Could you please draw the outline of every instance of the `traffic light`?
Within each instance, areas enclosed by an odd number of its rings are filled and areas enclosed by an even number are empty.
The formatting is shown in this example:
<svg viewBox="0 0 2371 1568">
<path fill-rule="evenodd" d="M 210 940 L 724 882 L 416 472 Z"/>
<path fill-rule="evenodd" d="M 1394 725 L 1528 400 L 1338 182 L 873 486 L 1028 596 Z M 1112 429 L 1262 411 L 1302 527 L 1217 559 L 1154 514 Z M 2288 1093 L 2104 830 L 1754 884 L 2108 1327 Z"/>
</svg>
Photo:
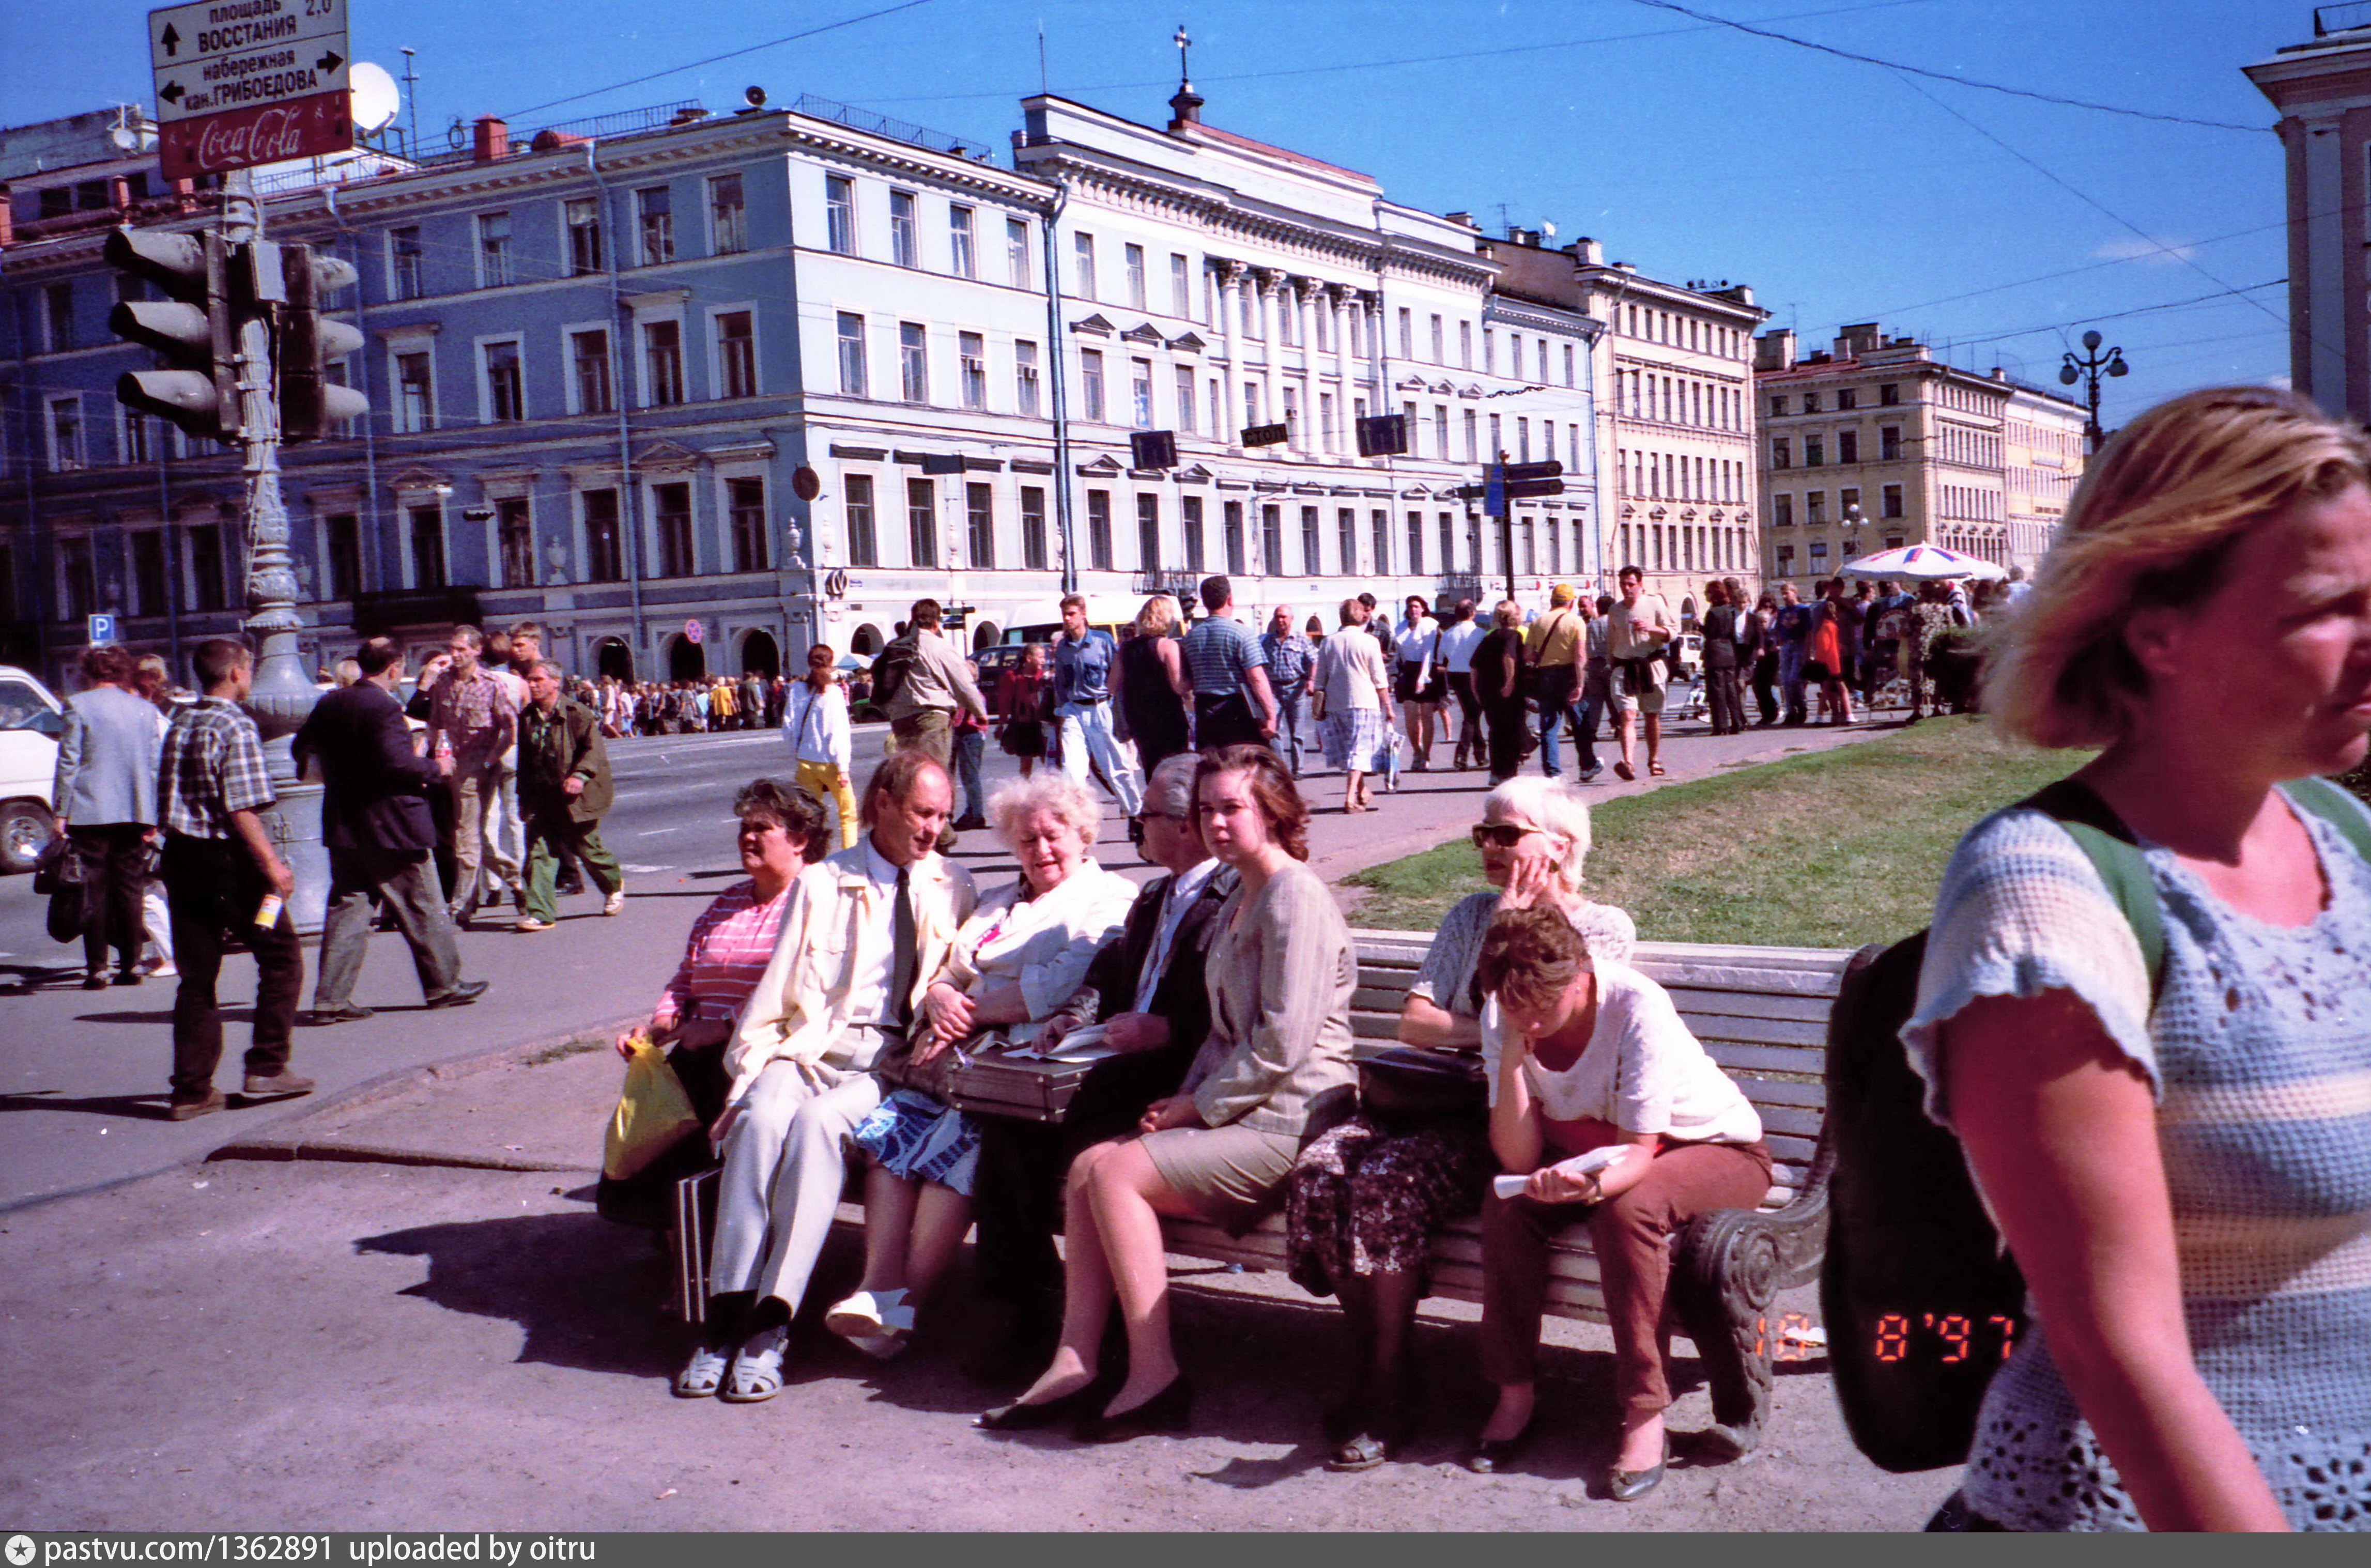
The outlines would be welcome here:
<svg viewBox="0 0 2371 1568">
<path fill-rule="evenodd" d="M 120 228 L 110 232 L 102 248 L 106 262 L 130 276 L 152 283 L 169 297 L 164 301 L 123 300 L 112 307 L 109 328 L 126 340 L 157 351 L 166 360 L 166 368 L 124 373 L 117 383 L 117 399 L 130 409 L 163 418 L 192 436 L 235 444 L 240 437 L 242 420 L 237 366 L 237 325 L 231 291 L 231 256 L 219 234 L 197 234 Z"/>
<path fill-rule="evenodd" d="M 274 345 L 283 442 L 298 443 L 322 439 L 330 425 L 366 416 L 371 406 L 363 391 L 332 383 L 327 376 L 327 365 L 359 352 L 365 340 L 353 326 L 322 317 L 321 297 L 355 282 L 359 274 L 350 262 L 317 252 L 311 245 L 289 244 L 279 247 L 287 304 Z"/>
</svg>

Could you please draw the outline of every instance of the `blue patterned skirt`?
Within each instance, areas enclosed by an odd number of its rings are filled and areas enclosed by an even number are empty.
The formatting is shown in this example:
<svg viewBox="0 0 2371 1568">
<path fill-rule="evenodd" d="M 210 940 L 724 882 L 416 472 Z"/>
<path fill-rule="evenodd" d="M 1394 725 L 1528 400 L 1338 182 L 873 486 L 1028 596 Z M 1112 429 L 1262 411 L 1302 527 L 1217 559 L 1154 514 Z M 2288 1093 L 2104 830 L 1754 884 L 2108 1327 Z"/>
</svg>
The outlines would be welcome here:
<svg viewBox="0 0 2371 1568">
<path fill-rule="evenodd" d="M 1327 764 L 1334 768 L 1364 773 L 1382 771 L 1386 764 L 1388 734 L 1379 708 L 1343 708 L 1331 710 L 1322 722 L 1322 736 Z"/>
<path fill-rule="evenodd" d="M 860 1123 L 851 1135 L 852 1142 L 895 1175 L 939 1183 L 966 1197 L 971 1194 L 981 1136 L 974 1121 L 966 1114 L 919 1090 L 901 1090 L 892 1093 Z"/>
</svg>

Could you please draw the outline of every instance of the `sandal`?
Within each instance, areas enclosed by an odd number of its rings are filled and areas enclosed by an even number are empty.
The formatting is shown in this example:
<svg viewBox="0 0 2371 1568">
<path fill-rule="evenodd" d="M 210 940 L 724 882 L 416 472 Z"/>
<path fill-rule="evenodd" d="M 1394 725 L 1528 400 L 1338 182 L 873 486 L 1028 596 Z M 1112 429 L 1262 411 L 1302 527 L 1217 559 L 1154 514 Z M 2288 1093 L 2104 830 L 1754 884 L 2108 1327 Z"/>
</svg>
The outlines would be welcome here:
<svg viewBox="0 0 2371 1568">
<path fill-rule="evenodd" d="M 915 1309 L 906 1301 L 907 1290 L 901 1288 L 878 1292 L 859 1291 L 827 1309 L 824 1324 L 831 1332 L 849 1339 L 899 1337 L 911 1332 L 915 1320 Z"/>
<path fill-rule="evenodd" d="M 788 1337 L 786 1327 L 762 1331 L 744 1344 L 734 1360 L 719 1397 L 728 1402 L 757 1402 L 770 1399 L 783 1390 L 782 1373 Z"/>
<path fill-rule="evenodd" d="M 1653 762 L 1648 765 L 1649 775 L 1660 777 L 1666 775 L 1667 770 L 1663 765 L 1659 762 Z"/>
<path fill-rule="evenodd" d="M 688 1363 L 673 1382 L 672 1390 L 676 1397 L 689 1399 L 717 1396 L 728 1370 L 730 1356 L 725 1350 L 703 1343 L 695 1350 Z"/>
</svg>

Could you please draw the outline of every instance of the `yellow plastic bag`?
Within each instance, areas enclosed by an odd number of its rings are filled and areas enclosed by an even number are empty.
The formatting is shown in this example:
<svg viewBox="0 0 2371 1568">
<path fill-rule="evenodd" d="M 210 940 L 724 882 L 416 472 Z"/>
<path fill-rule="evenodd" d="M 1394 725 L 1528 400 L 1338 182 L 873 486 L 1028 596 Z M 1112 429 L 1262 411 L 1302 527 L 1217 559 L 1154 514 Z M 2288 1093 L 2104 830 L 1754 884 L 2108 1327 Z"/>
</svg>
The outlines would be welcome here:
<svg viewBox="0 0 2371 1568">
<path fill-rule="evenodd" d="M 640 1173 L 700 1124 L 663 1049 L 645 1035 L 635 1038 L 620 1098 L 608 1127 L 605 1143 L 604 1175 L 620 1182 Z"/>
</svg>

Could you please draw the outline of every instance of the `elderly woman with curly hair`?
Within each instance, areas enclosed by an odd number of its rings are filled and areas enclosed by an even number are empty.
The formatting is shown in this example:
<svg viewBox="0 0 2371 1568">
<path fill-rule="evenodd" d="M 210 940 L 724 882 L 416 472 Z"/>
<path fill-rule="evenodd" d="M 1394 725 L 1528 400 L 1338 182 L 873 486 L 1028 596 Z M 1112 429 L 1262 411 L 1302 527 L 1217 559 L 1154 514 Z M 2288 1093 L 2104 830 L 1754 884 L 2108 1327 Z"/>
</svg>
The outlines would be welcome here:
<svg viewBox="0 0 2371 1568">
<path fill-rule="evenodd" d="M 2371 716 L 2371 437 L 2289 392 L 2238 386 L 2189 394 L 2134 420 L 2090 465 L 2032 588 L 1999 634 L 1984 705 L 2013 736 L 2048 747 L 2104 747 L 2071 780 L 2137 848 L 2161 928 L 2153 967 L 2119 898 L 2060 822 L 2028 804 L 1995 812 L 1967 833 L 1945 872 L 1905 1044 L 1927 1085 L 1927 1113 L 1954 1129 L 2040 1318 L 1988 1385 L 1960 1486 L 1931 1528 L 2027 1530 L 2363 1528 L 2371 1518 L 2371 1124 L 2364 998 L 2371 987 L 2371 814 L 2320 777 L 2363 767 Z"/>
<path fill-rule="evenodd" d="M 1090 1147 L 1072 1164 L 1066 1191 L 1066 1298 L 1062 1337 L 1051 1363 L 1018 1401 L 982 1414 L 977 1424 L 992 1430 L 1035 1427 L 1079 1416 L 1086 1441 L 1117 1441 L 1149 1432 L 1185 1430 L 1190 1416 L 1190 1388 L 1174 1357 L 1160 1218 L 1167 1215 L 1245 1228 L 1270 1205 L 1306 1139 L 1346 1113 L 1355 1090 L 1348 1011 L 1358 967 L 1347 927 L 1325 883 L 1305 865 L 1307 811 L 1282 760 L 1266 745 L 1242 744 L 1204 753 L 1196 768 L 1193 805 L 1206 847 L 1241 880 L 1218 914 L 1204 972 L 1211 1026 L 1178 1094 L 1153 1102 L 1134 1136 Z M 1100 1349 L 1116 1297 L 1128 1332 L 1128 1378 L 1116 1385 L 1097 1375 Z"/>
<path fill-rule="evenodd" d="M 898 1087 L 856 1127 L 851 1141 L 867 1157 L 865 1272 L 859 1290 L 829 1309 L 825 1323 L 863 1351 L 884 1359 L 905 1348 L 918 1303 L 926 1297 L 968 1231 L 980 1134 L 976 1122 L 931 1091 L 951 1063 L 985 1044 L 1029 1043 L 1079 987 L 1097 950 L 1118 931 L 1136 895 L 1133 882 L 1097 865 L 1091 854 L 1100 827 L 1100 803 L 1066 775 L 1051 773 L 1002 785 L 989 801 L 992 827 L 1020 863 L 1021 880 L 985 896 L 958 932 L 945 965 L 924 994 L 925 1023 L 909 1055 L 882 1076 Z"/>
<path fill-rule="evenodd" d="M 1398 1116 L 1370 1110 L 1323 1135 L 1303 1150 L 1288 1186 L 1288 1267 L 1292 1278 L 1314 1295 L 1337 1295 L 1354 1345 L 1350 1391 L 1325 1414 L 1330 1470 L 1358 1471 L 1382 1465 L 1412 1435 L 1419 1411 L 1406 1350 L 1417 1308 L 1427 1290 L 1427 1262 L 1432 1233 L 1444 1222 L 1475 1209 L 1494 1166 L 1482 1120 Z M 1496 915 L 1536 905 L 1558 912 L 1574 927 L 1593 956 L 1626 963 L 1635 942 L 1635 926 L 1625 910 L 1588 899 L 1581 883 L 1591 832 L 1588 809 L 1574 789 L 1536 776 L 1504 782 L 1486 795 L 1473 837 L 1492 891 L 1477 892 L 1453 906 L 1434 937 L 1405 1002 L 1397 1033 L 1406 1045 L 1471 1060 L 1480 1046 L 1482 995 L 1475 976 L 1485 934 Z"/>
</svg>

